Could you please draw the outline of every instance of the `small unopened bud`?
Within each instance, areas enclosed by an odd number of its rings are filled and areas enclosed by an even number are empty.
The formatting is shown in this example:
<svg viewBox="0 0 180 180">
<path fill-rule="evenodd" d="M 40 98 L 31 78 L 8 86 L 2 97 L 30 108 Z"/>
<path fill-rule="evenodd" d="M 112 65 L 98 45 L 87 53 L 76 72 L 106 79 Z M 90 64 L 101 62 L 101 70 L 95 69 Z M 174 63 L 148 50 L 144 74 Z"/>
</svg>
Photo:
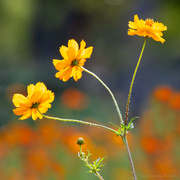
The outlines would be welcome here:
<svg viewBox="0 0 180 180">
<path fill-rule="evenodd" d="M 79 145 L 83 145 L 85 143 L 84 139 L 80 137 L 80 138 L 77 139 L 77 144 Z"/>
</svg>

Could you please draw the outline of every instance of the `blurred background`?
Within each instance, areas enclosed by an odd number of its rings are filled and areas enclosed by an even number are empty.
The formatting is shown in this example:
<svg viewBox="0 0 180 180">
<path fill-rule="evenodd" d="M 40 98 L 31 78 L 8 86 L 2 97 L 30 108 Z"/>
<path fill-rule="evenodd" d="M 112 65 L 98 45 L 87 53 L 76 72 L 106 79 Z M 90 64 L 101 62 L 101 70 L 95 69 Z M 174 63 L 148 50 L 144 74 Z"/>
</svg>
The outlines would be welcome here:
<svg viewBox="0 0 180 180">
<path fill-rule="evenodd" d="M 135 123 L 135 128 L 130 132 L 128 137 L 138 179 L 179 179 L 180 155 L 180 80 L 180 52 L 179 48 L 180 38 L 179 32 L 180 26 L 180 0 L 153 0 L 149 1 L 137 0 L 61 0 L 0 0 L 0 7 L 0 128 L 0 178 L 6 180 L 55 180 L 98 179 L 94 175 L 85 173 L 89 171 L 77 157 L 78 147 L 75 142 L 80 135 L 86 142 L 82 150 L 90 150 L 93 160 L 99 157 L 108 156 L 105 160 L 106 165 L 102 167 L 101 173 L 104 179 L 131 179 L 132 176 L 128 159 L 120 138 L 116 137 L 112 133 L 102 129 L 74 124 L 67 124 L 43 119 L 35 122 L 30 118 L 24 121 L 18 121 L 18 117 L 13 112 L 12 97 L 14 93 L 26 94 L 26 87 L 30 84 L 35 84 L 40 81 L 45 83 L 47 87 L 55 93 L 55 100 L 47 113 L 58 117 L 80 119 L 101 123 L 108 125 L 110 121 L 119 126 L 118 118 L 112 99 L 104 88 L 95 78 L 84 72 L 82 78 L 76 82 L 71 78 L 67 83 L 55 78 L 56 71 L 52 63 L 52 59 L 62 59 L 58 49 L 62 45 L 67 46 L 68 40 L 74 38 L 79 44 L 82 39 L 86 41 L 87 47 L 94 46 L 92 57 L 85 62 L 85 67 L 99 76 L 109 87 L 113 91 L 121 109 L 123 117 L 131 78 L 144 41 L 143 37 L 127 36 L 128 21 L 133 21 L 135 13 L 142 19 L 151 18 L 166 25 L 168 30 L 163 32 L 164 44 L 148 39 L 139 70 L 136 76 L 130 107 L 129 120 L 135 116 L 141 117 Z"/>
</svg>

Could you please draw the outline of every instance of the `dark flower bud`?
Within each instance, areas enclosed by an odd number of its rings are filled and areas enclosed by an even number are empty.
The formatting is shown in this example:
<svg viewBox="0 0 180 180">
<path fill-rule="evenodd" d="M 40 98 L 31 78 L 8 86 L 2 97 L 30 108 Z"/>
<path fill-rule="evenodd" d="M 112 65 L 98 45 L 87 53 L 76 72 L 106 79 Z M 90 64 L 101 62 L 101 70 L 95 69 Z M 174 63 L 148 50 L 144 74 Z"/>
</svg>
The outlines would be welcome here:
<svg viewBox="0 0 180 180">
<path fill-rule="evenodd" d="M 84 139 L 80 137 L 80 138 L 77 139 L 77 144 L 79 145 L 83 145 L 85 143 Z"/>
</svg>

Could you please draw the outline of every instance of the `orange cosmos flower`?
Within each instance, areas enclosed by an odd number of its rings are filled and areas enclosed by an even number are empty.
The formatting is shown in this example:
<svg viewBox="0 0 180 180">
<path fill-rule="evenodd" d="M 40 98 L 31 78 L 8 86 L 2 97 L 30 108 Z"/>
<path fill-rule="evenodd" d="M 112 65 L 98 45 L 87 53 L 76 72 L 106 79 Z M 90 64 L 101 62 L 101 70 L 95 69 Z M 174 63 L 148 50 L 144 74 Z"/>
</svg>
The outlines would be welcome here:
<svg viewBox="0 0 180 180">
<path fill-rule="evenodd" d="M 156 87 L 153 93 L 154 97 L 158 100 L 162 102 L 166 102 L 169 101 L 169 100 L 171 97 L 173 93 L 173 91 L 171 87 L 167 86 L 158 86 L 160 87 Z"/>
<path fill-rule="evenodd" d="M 72 39 L 68 41 L 68 47 L 64 46 L 61 46 L 59 52 L 60 50 L 60 53 L 64 59 L 62 60 L 53 59 L 53 63 L 55 67 L 59 72 L 57 72 L 55 76 L 61 80 L 66 81 L 70 78 L 73 77 L 75 81 L 76 81 L 81 78 L 83 69 L 79 66 L 84 66 L 84 62 L 85 63 L 87 58 L 90 58 L 93 48 L 92 46 L 87 48 L 85 48 L 86 44 L 84 40 L 82 40 L 80 44 L 80 49 L 78 43 L 73 39 Z"/>
<path fill-rule="evenodd" d="M 163 31 L 167 30 L 167 27 L 162 23 L 154 22 L 153 19 L 146 19 L 145 21 L 141 19 L 139 21 L 138 15 L 135 15 L 134 18 L 134 22 L 130 21 L 129 20 L 129 25 L 128 23 L 130 29 L 128 31 L 128 35 L 132 35 L 131 36 L 135 35 L 147 37 L 147 36 L 151 38 L 151 37 L 156 41 L 161 41 L 159 42 L 164 43 L 165 39 L 162 38 L 163 34 L 161 31 Z"/>
<path fill-rule="evenodd" d="M 173 108 L 175 110 L 180 110 L 180 92 L 176 92 L 174 93 L 173 93 L 169 101 L 169 103 L 172 109 Z"/>
<path fill-rule="evenodd" d="M 63 92 L 61 97 L 61 101 L 63 104 L 64 105 L 69 108 L 76 110 L 82 110 L 86 109 L 89 104 L 89 100 L 88 96 L 84 93 L 74 88 L 69 88 L 67 89 Z"/>
<path fill-rule="evenodd" d="M 32 119 L 35 120 L 38 118 L 42 119 L 43 117 L 38 111 L 38 110 L 42 113 L 48 112 L 47 111 L 49 107 L 50 109 L 51 105 L 50 103 L 54 100 L 54 93 L 53 93 L 49 90 L 47 90 L 47 87 L 42 82 L 38 82 L 36 85 L 30 84 L 27 88 L 27 93 L 28 93 L 27 97 L 21 94 L 14 94 L 13 98 L 13 102 L 16 107 L 17 108 L 12 111 L 17 115 L 23 115 L 18 119 L 23 120 L 28 118 L 32 115 Z"/>
</svg>

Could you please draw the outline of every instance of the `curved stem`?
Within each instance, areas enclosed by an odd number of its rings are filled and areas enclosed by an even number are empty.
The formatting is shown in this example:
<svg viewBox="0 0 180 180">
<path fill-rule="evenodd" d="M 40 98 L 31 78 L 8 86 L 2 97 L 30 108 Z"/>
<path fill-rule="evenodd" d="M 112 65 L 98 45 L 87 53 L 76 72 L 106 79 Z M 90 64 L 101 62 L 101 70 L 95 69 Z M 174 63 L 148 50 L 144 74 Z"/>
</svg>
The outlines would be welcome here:
<svg viewBox="0 0 180 180">
<path fill-rule="evenodd" d="M 133 175 L 134 179 L 134 180 L 138 180 L 137 179 L 134 166 L 132 158 L 129 147 L 127 140 L 127 135 L 125 135 L 124 140 L 127 151 L 130 163 Z"/>
<path fill-rule="evenodd" d="M 125 125 L 127 125 L 128 115 L 129 111 L 129 107 L 131 95 L 134 82 L 137 71 L 142 57 L 146 43 L 146 41 L 147 37 L 145 37 L 144 43 L 139 57 L 135 70 L 132 78 L 131 85 L 130 85 L 128 97 L 126 107 L 125 121 Z"/>
<path fill-rule="evenodd" d="M 106 126 L 98 124 L 93 123 L 80 120 L 70 119 L 66 119 L 54 117 L 48 116 L 43 114 L 38 110 L 39 113 L 44 117 L 48 119 L 50 119 L 66 122 L 74 122 L 88 125 L 93 126 L 94 126 L 106 129 L 111 131 L 115 133 L 116 135 L 117 133 L 117 131 Z"/>
<path fill-rule="evenodd" d="M 107 89 L 111 96 L 115 105 L 117 111 L 121 124 L 123 124 L 123 121 L 122 116 L 120 111 L 120 107 L 119 109 L 118 104 L 112 92 L 108 87 L 97 75 L 90 71 L 81 66 L 80 66 L 83 70 L 95 77 L 103 86 Z"/>
</svg>

